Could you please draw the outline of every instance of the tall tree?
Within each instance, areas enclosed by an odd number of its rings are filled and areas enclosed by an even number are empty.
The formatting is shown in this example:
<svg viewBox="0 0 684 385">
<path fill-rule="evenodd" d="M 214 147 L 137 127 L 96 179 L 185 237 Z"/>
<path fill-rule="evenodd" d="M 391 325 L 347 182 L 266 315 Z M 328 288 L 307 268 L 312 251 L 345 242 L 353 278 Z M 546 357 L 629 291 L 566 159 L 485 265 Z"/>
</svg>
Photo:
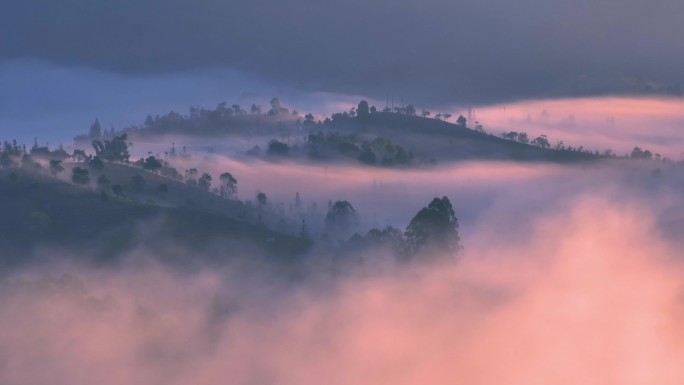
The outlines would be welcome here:
<svg viewBox="0 0 684 385">
<path fill-rule="evenodd" d="M 348 201 L 337 201 L 333 204 L 330 202 L 328 212 L 326 215 L 325 222 L 326 229 L 330 231 L 343 233 L 358 225 L 359 219 L 356 211 Z"/>
<path fill-rule="evenodd" d="M 89 137 L 92 139 L 100 139 L 102 136 L 101 126 L 98 119 L 96 118 L 95 122 L 90 126 L 89 133 Z"/>
<path fill-rule="evenodd" d="M 456 122 L 458 125 L 464 128 L 465 128 L 467 123 L 467 119 L 462 115 L 461 115 L 457 118 Z"/>
<path fill-rule="evenodd" d="M 370 115 L 370 111 L 368 102 L 365 100 L 361 100 L 358 105 L 356 112 L 359 119 L 362 120 L 366 119 Z"/>
<path fill-rule="evenodd" d="M 448 255 L 454 255 L 462 248 L 458 231 L 459 225 L 450 201 L 446 196 L 439 198 L 434 198 L 427 207 L 421 209 L 411 221 L 407 227 L 405 232 L 407 252 L 410 256 L 433 257 L 444 253 Z"/>
<path fill-rule="evenodd" d="M 230 172 L 226 172 L 220 175 L 221 186 L 220 187 L 220 195 L 224 197 L 229 199 L 233 199 L 237 197 L 237 180 Z"/>
<path fill-rule="evenodd" d="M 207 173 L 203 173 L 197 181 L 197 186 L 207 191 L 209 191 L 210 187 L 211 187 L 212 177 L 211 175 Z"/>
</svg>

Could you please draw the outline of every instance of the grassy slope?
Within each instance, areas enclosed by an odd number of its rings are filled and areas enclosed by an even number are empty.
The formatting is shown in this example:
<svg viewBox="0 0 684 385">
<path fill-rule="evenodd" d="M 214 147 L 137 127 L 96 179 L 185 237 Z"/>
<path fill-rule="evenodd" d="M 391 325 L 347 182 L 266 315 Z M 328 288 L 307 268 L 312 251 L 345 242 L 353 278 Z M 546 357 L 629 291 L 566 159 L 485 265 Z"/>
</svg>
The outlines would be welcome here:
<svg viewBox="0 0 684 385">
<path fill-rule="evenodd" d="M 347 125 L 343 126 L 344 129 L 375 135 L 385 136 L 414 152 L 417 156 L 438 158 L 436 160 L 465 160 L 470 159 L 571 162 L 597 159 L 594 155 L 579 152 L 551 150 L 502 139 L 496 136 L 486 134 L 450 123 L 428 118 L 387 113 L 378 113 L 370 116 L 365 122 L 354 119 Z"/>
<path fill-rule="evenodd" d="M 127 199 L 110 198 L 104 201 L 98 191 L 83 188 L 43 175 L 16 169 L 0 171 L 0 251 L 3 263 L 10 263 L 18 258 L 23 258 L 36 248 L 76 248 L 86 251 L 97 259 L 106 260 L 138 247 L 153 249 L 164 248 L 183 248 L 194 251 L 197 256 L 221 257 L 227 255 L 258 250 L 264 254 L 279 257 L 291 257 L 301 253 L 309 246 L 307 241 L 270 231 L 264 227 L 215 213 L 189 208 L 176 208 L 140 203 Z M 18 176 L 14 181 L 10 176 L 12 172 Z"/>
</svg>

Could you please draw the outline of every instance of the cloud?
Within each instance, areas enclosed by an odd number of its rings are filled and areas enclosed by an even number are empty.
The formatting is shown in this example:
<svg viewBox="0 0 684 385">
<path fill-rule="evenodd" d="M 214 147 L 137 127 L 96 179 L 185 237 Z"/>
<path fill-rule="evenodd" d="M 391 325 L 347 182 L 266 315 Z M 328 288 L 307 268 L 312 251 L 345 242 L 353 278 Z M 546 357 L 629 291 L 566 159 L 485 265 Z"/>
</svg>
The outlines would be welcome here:
<svg viewBox="0 0 684 385">
<path fill-rule="evenodd" d="M 530 100 L 481 107 L 474 110 L 474 119 L 482 123 L 488 131 L 496 135 L 506 131 L 527 132 L 531 138 L 544 134 L 548 136 L 553 147 L 559 140 L 575 148 L 581 146 L 592 151 L 597 150 L 602 153 L 607 149 L 611 149 L 620 156 L 629 154 L 636 145 L 679 161 L 681 144 L 680 128 L 684 122 L 684 116 L 681 112 L 684 102 L 679 98 L 607 97 Z M 461 108 L 455 107 L 465 116 L 468 113 Z"/>
<path fill-rule="evenodd" d="M 678 47 L 682 28 L 677 16 L 682 12 L 680 1 L 664 0 L 652 5 L 637 1 L 577 1 L 570 4 L 562 2 L 516 1 L 404 1 L 400 4 L 384 0 L 339 2 L 300 0 L 284 3 L 268 0 L 245 3 L 185 0 L 105 3 L 101 1 L 54 3 L 44 0 L 30 5 L 12 0 L 0 19 L 0 34 L 7 37 L 0 59 L 36 58 L 70 66 L 85 66 L 125 73 L 160 72 L 212 68 L 230 68 L 313 90 L 369 95 L 380 98 L 392 92 L 416 103 L 443 102 L 479 103 L 551 95 L 604 94 L 625 89 L 624 79 L 640 79 L 666 85 L 682 80 L 682 55 Z"/>
<path fill-rule="evenodd" d="M 532 381 L 562 383 L 676 383 L 681 377 L 682 266 L 670 244 L 657 235 L 651 207 L 633 202 L 623 206 L 601 197 L 575 198 L 567 208 L 552 215 L 530 216 L 534 229 L 514 242 L 491 241 L 468 248 L 458 264 L 397 269 L 371 274 L 353 274 L 334 277 L 318 272 L 295 284 L 257 272 L 247 275 L 233 268 L 184 274 L 151 262 L 145 267 L 97 270 L 70 266 L 73 276 L 40 277 L 28 272 L 2 280 L 0 316 L 0 380 L 6 384 L 50 383 L 89 383 L 206 384 L 224 381 L 238 385 L 259 382 L 290 384 L 451 383 L 455 380 L 472 383 L 528 383 Z"/>
</svg>

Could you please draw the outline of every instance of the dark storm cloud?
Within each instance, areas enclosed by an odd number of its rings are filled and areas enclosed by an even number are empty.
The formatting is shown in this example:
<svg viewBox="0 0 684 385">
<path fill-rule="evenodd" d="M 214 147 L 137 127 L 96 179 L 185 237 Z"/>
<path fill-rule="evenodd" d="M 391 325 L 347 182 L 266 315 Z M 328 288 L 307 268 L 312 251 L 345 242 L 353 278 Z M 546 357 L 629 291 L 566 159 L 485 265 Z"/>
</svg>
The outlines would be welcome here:
<svg viewBox="0 0 684 385">
<path fill-rule="evenodd" d="M 642 78 L 668 84 L 681 80 L 684 58 L 678 40 L 684 29 L 680 23 L 684 5 L 678 0 L 642 1 L 556 1 L 524 0 L 515 2 L 500 0 L 478 1 L 359 0 L 339 1 L 304 0 L 280 1 L 157 0 L 131 1 L 38 0 L 29 2 L 9 0 L 0 15 L 0 34 L 3 38 L 0 60 L 33 57 L 70 65 L 82 65 L 130 73 L 170 71 L 221 66 L 255 73 L 268 78 L 284 80 L 309 89 L 362 93 L 381 97 L 390 92 L 416 97 L 430 93 L 432 101 L 477 101 L 546 95 L 604 93 L 620 87 L 620 79 Z"/>
</svg>

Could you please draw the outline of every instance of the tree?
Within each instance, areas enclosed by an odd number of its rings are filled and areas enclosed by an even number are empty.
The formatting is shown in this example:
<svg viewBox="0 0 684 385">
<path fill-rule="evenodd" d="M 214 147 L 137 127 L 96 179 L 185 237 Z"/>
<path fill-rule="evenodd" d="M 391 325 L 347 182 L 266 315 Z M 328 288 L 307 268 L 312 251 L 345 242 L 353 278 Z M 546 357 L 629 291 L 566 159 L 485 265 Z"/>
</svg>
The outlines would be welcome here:
<svg viewBox="0 0 684 385">
<path fill-rule="evenodd" d="M 448 113 L 446 113 L 442 114 L 442 115 L 445 121 L 449 121 L 447 120 L 449 119 L 453 116 L 452 115 Z"/>
<path fill-rule="evenodd" d="M 221 173 L 220 178 L 221 185 L 219 190 L 221 196 L 229 199 L 233 199 L 237 197 L 237 180 L 230 172 L 226 172 L 222 174 Z"/>
<path fill-rule="evenodd" d="M 405 107 L 405 114 L 409 116 L 414 116 L 416 115 L 416 111 L 415 107 L 411 104 L 410 104 Z"/>
<path fill-rule="evenodd" d="M 360 120 L 364 120 L 368 118 L 370 114 L 369 103 L 365 100 L 361 100 L 358 105 L 357 110 L 357 115 Z"/>
<path fill-rule="evenodd" d="M 540 147 L 545 148 L 549 148 L 550 146 L 550 144 L 546 136 L 547 135 L 541 135 L 533 140 L 532 143 Z"/>
<path fill-rule="evenodd" d="M 94 139 L 100 139 L 102 136 L 101 126 L 98 119 L 96 119 L 94 123 L 90 126 L 89 133 L 89 138 Z"/>
<path fill-rule="evenodd" d="M 54 176 L 64 171 L 64 167 L 61 164 L 61 160 L 50 160 L 49 165 L 49 167 L 50 173 Z"/>
<path fill-rule="evenodd" d="M 130 156 L 128 149 L 129 144 L 127 140 L 127 135 L 125 133 L 119 136 L 115 136 L 110 140 L 93 140 L 92 145 L 95 150 L 97 156 L 105 161 L 127 163 Z"/>
<path fill-rule="evenodd" d="M 518 139 L 519 135 L 517 132 L 513 131 L 509 132 L 504 132 L 502 135 L 503 138 L 509 140 L 515 141 Z"/>
<path fill-rule="evenodd" d="M 359 221 L 357 212 L 348 201 L 337 201 L 333 204 L 330 204 L 325 220 L 325 225 L 328 230 L 339 232 L 345 232 L 358 224 Z"/>
<path fill-rule="evenodd" d="M 266 194 L 262 192 L 258 192 L 256 196 L 257 201 L 259 205 L 260 206 L 264 207 L 267 203 L 267 198 Z"/>
<path fill-rule="evenodd" d="M 403 233 L 398 229 L 388 225 L 385 229 L 380 229 L 374 228 L 368 231 L 363 240 L 366 245 L 375 249 L 379 248 L 383 248 L 393 252 L 397 257 L 404 253 L 406 248 Z"/>
<path fill-rule="evenodd" d="M 457 118 L 456 122 L 458 125 L 464 128 L 465 128 L 467 123 L 467 119 L 462 115 L 461 115 Z"/>
<path fill-rule="evenodd" d="M 423 109 L 421 113 L 422 117 L 428 118 L 431 114 L 431 112 L 427 110 Z"/>
<path fill-rule="evenodd" d="M 152 127 L 154 124 L 154 120 L 152 116 L 148 114 L 144 123 L 145 126 L 148 127 Z"/>
<path fill-rule="evenodd" d="M 79 163 L 87 159 L 87 156 L 84 150 L 79 149 L 75 149 L 73 152 L 73 158 Z"/>
<path fill-rule="evenodd" d="M 72 178 L 71 178 L 74 183 L 85 185 L 89 183 L 90 181 L 89 171 L 87 169 L 80 167 L 76 167 L 72 169 Z"/>
<path fill-rule="evenodd" d="M 279 99 L 274 97 L 275 98 L 272 98 L 270 102 L 271 108 L 268 112 L 269 115 L 274 116 L 275 116 L 288 113 L 288 109 L 282 107 L 281 103 L 280 103 Z"/>
<path fill-rule="evenodd" d="M 142 161 L 142 168 L 151 172 L 156 173 L 164 166 L 163 162 L 155 157 L 156 156 L 150 156 Z"/>
<path fill-rule="evenodd" d="M 196 168 L 192 168 L 185 171 L 185 180 L 187 184 L 193 185 L 197 185 L 197 179 L 198 171 Z"/>
<path fill-rule="evenodd" d="M 257 104 L 252 104 L 251 108 L 250 109 L 251 114 L 257 114 L 255 115 L 261 114 L 261 107 L 256 105 Z"/>
<path fill-rule="evenodd" d="M 286 155 L 289 153 L 289 149 L 288 145 L 277 140 L 274 139 L 269 142 L 268 150 L 268 154 L 275 155 Z"/>
<path fill-rule="evenodd" d="M 643 150 L 639 147 L 635 147 L 632 151 L 630 155 L 630 158 L 634 159 L 638 159 L 651 160 L 653 156 L 650 150 Z"/>
<path fill-rule="evenodd" d="M 200 177 L 197 182 L 198 187 L 199 187 L 207 191 L 209 191 L 210 187 L 211 187 L 212 177 L 211 175 L 207 173 L 203 173 Z"/>
<path fill-rule="evenodd" d="M 113 193 L 118 197 L 120 197 L 123 193 L 124 189 L 123 186 L 119 184 L 116 184 L 111 187 Z"/>
<path fill-rule="evenodd" d="M 409 256 L 414 256 L 420 253 L 422 257 L 433 257 L 437 254 L 445 253 L 448 255 L 454 255 L 462 248 L 458 231 L 459 225 L 450 201 L 446 196 L 439 198 L 434 198 L 430 204 L 418 212 L 407 227 L 405 232 L 406 242 L 406 250 Z"/>
</svg>

